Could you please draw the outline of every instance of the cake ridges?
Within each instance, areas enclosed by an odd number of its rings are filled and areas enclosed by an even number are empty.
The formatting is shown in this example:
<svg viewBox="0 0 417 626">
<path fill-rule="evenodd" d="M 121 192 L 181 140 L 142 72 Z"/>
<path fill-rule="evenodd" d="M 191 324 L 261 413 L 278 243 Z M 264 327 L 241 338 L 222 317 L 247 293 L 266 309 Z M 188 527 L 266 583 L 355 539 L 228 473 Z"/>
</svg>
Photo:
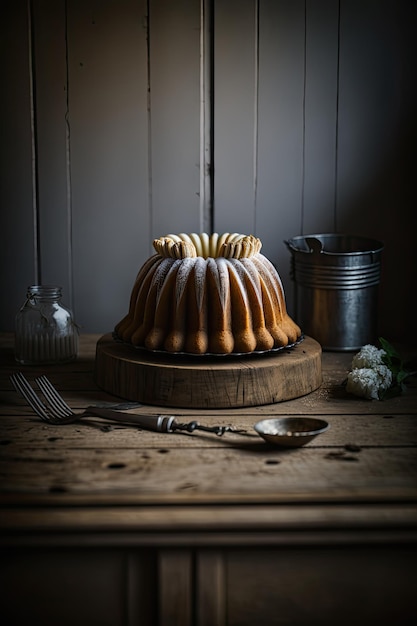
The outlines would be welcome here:
<svg viewBox="0 0 417 626">
<path fill-rule="evenodd" d="M 270 260 L 260 253 L 262 242 L 254 236 L 237 233 L 189 234 L 182 233 L 178 235 L 170 234 L 154 240 L 155 255 L 149 258 L 138 272 L 131 294 L 128 313 L 115 327 L 115 334 L 126 342 L 152 350 L 164 350 L 172 353 L 184 351 L 191 354 L 224 354 L 266 351 L 295 343 L 301 336 L 301 330 L 287 313 L 283 285 L 277 270 Z"/>
</svg>

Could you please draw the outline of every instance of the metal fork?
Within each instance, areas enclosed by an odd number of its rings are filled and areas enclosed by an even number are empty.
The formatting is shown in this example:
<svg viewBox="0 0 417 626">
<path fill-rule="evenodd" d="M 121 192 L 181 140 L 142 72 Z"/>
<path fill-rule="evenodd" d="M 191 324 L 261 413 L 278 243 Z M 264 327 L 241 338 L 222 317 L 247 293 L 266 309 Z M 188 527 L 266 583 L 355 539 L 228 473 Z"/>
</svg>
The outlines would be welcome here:
<svg viewBox="0 0 417 626">
<path fill-rule="evenodd" d="M 241 433 L 246 431 L 234 429 L 228 426 L 204 426 L 195 421 L 184 423 L 177 422 L 174 416 L 164 415 L 155 416 L 149 415 L 134 415 L 113 409 L 90 406 L 80 413 L 76 413 L 71 409 L 45 375 L 39 376 L 35 381 L 47 402 L 47 404 L 41 401 L 39 397 L 23 374 L 19 372 L 11 375 L 10 379 L 17 392 L 21 394 L 35 412 L 44 422 L 54 425 L 64 425 L 76 422 L 87 416 L 96 416 L 105 419 L 134 425 L 158 432 L 173 432 L 177 430 L 191 432 L 198 430 L 214 433 L 219 436 L 227 432 Z"/>
</svg>

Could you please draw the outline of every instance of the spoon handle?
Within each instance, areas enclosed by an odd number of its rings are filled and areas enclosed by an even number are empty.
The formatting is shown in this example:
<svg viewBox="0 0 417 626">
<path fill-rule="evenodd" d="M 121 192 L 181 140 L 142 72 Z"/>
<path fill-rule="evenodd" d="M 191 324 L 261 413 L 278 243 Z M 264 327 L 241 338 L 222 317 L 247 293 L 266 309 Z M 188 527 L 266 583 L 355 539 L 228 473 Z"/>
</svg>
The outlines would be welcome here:
<svg viewBox="0 0 417 626">
<path fill-rule="evenodd" d="M 191 433 L 196 430 L 214 433 L 220 437 L 227 432 L 247 432 L 240 430 L 236 430 L 229 426 L 205 426 L 196 421 L 192 421 L 183 423 L 177 422 L 174 416 L 166 415 L 153 416 L 151 415 L 136 415 L 105 408 L 89 407 L 88 414 L 95 415 L 100 417 L 134 425 L 150 430 L 158 432 L 172 433 L 177 430 Z"/>
<path fill-rule="evenodd" d="M 155 416 L 151 415 L 138 415 L 127 413 L 112 409 L 97 407 L 89 407 L 87 410 L 88 414 L 115 421 L 133 425 L 157 432 L 173 432 L 172 426 L 175 420 L 174 416 L 164 415 Z"/>
</svg>

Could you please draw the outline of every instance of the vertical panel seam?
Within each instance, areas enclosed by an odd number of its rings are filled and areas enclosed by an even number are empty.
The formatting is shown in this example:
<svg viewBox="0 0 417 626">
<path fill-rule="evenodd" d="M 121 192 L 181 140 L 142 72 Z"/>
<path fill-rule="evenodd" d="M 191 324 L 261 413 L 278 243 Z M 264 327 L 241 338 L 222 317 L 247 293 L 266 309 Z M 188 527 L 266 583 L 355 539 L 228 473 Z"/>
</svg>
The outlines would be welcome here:
<svg viewBox="0 0 417 626">
<path fill-rule="evenodd" d="M 259 117 L 258 119 L 259 111 L 259 12 L 259 0 L 255 0 L 255 12 L 254 19 L 255 23 L 254 44 L 254 53 L 255 57 L 254 62 L 254 136 L 253 140 L 254 144 L 253 171 L 253 199 L 254 203 L 253 210 L 253 231 L 256 235 L 257 223 L 257 201 L 258 179 L 258 145 Z"/>
<path fill-rule="evenodd" d="M 65 20 L 65 65 L 66 69 L 65 84 L 66 97 L 65 108 L 65 117 L 66 135 L 65 139 L 66 149 L 66 202 L 67 224 L 67 243 L 68 265 L 68 275 L 69 295 L 70 308 L 75 309 L 74 297 L 73 272 L 73 235 L 72 192 L 71 150 L 71 136 L 70 113 L 70 100 L 69 93 L 70 87 L 69 82 L 69 47 L 68 24 L 68 0 L 65 0 L 64 10 Z"/>
<path fill-rule="evenodd" d="M 212 232 L 214 223 L 213 206 L 214 173 L 213 160 L 213 65 L 213 0 L 200 0 L 200 7 L 200 227 L 202 231 Z"/>
<path fill-rule="evenodd" d="M 34 247 L 33 251 L 34 257 L 34 277 L 36 284 L 41 284 L 41 268 L 40 245 L 39 212 L 39 192 L 38 169 L 38 148 L 37 125 L 36 88 L 36 62 L 35 57 L 33 0 L 28 0 L 27 4 L 28 26 L 28 37 L 29 43 L 28 47 L 29 59 L 30 103 L 31 145 L 32 169 L 32 208 L 34 229 L 33 236 L 33 241 Z"/>
<path fill-rule="evenodd" d="M 300 232 L 304 233 L 304 220 L 305 198 L 305 180 L 306 158 L 306 108 L 307 70 L 307 0 L 304 0 L 304 39 L 303 46 L 304 44 L 303 71 L 303 92 L 302 115 L 302 162 L 301 185 Z"/>
<path fill-rule="evenodd" d="M 337 232 L 338 185 L 338 164 L 339 132 L 339 108 L 340 86 L 340 49 L 341 27 L 341 0 L 338 0 L 338 11 L 337 54 L 336 83 L 336 101 L 335 105 L 336 109 L 335 122 L 335 157 L 334 180 L 334 205 L 333 209 L 334 213 L 334 232 Z"/>
<path fill-rule="evenodd" d="M 150 29 L 150 22 L 151 18 L 150 13 L 150 4 L 151 0 L 147 0 L 146 5 L 147 14 L 145 18 L 146 24 L 146 34 L 147 66 L 147 125 L 148 139 L 147 143 L 148 149 L 147 159 L 148 175 L 148 210 L 150 234 L 153 234 L 153 198 L 152 175 L 152 125 L 151 102 L 151 52 Z"/>
</svg>

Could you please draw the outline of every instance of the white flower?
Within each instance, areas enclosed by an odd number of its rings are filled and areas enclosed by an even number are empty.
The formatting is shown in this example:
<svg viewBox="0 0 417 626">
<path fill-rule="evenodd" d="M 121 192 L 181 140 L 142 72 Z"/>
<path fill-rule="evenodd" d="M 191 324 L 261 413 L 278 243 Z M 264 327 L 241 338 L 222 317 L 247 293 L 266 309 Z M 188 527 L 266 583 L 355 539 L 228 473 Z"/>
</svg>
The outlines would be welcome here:
<svg viewBox="0 0 417 626">
<path fill-rule="evenodd" d="M 377 365 L 373 368 L 366 367 L 362 368 L 354 368 L 348 375 L 346 389 L 349 393 L 369 399 L 379 399 L 380 393 L 389 388 L 392 382 L 392 371 L 386 366 L 382 364 L 381 365 Z"/>
<path fill-rule="evenodd" d="M 386 353 L 383 349 L 379 349 L 375 346 L 368 344 L 363 346 L 359 352 L 353 357 L 352 364 L 352 369 L 370 368 L 375 368 L 380 365 L 383 365 L 383 357 Z"/>
<path fill-rule="evenodd" d="M 393 381 L 393 374 L 390 368 L 384 364 L 374 367 L 374 371 L 378 374 L 379 379 L 380 391 L 386 391 L 391 385 Z"/>
</svg>

